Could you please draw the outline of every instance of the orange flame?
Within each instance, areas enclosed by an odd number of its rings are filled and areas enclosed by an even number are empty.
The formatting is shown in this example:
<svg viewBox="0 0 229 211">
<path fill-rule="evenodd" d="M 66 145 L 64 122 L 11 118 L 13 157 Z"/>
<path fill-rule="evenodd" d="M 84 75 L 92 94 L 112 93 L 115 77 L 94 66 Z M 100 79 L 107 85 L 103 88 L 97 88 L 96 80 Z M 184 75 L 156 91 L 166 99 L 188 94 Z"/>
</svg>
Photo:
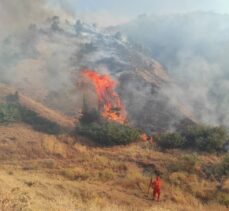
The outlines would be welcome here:
<svg viewBox="0 0 229 211">
<path fill-rule="evenodd" d="M 120 98 L 116 92 L 115 91 L 116 85 L 117 85 L 115 81 L 110 78 L 108 74 L 103 74 L 101 75 L 92 70 L 86 69 L 83 71 L 83 75 L 91 81 L 95 87 L 96 92 L 98 100 L 98 107 L 103 117 L 107 119 L 121 123 L 124 123 L 126 119 L 126 112 L 123 104 Z"/>
</svg>

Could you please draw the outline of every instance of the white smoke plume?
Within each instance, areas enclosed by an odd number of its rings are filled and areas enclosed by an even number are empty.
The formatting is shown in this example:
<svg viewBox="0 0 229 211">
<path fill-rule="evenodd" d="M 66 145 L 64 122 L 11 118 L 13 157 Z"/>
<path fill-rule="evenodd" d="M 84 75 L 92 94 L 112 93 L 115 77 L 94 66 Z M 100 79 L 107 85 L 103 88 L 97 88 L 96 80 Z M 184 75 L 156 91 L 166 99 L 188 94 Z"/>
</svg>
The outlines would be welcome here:
<svg viewBox="0 0 229 211">
<path fill-rule="evenodd" d="M 148 16 L 141 16 L 135 21 L 120 27 L 120 29 L 123 33 L 127 34 L 129 38 L 140 44 L 155 58 L 165 67 L 170 76 L 174 79 L 178 86 L 163 90 L 169 96 L 173 96 L 174 100 L 182 102 L 190 109 L 199 121 L 213 125 L 225 125 L 229 127 L 228 119 L 229 117 L 229 103 L 228 92 L 229 76 L 228 71 L 229 65 L 227 56 L 229 51 L 228 41 L 229 27 L 229 15 L 225 15 L 208 12 L 197 12 L 193 13 L 174 15 Z"/>
</svg>

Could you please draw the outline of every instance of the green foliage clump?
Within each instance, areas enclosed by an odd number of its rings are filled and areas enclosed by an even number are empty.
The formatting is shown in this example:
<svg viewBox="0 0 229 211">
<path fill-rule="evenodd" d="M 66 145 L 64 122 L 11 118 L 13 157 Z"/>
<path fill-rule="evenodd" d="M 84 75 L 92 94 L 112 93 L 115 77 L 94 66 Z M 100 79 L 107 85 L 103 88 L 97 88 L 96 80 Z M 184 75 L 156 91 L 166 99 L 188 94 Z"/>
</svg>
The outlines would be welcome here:
<svg viewBox="0 0 229 211">
<path fill-rule="evenodd" d="M 219 177 L 225 176 L 229 176 L 229 154 L 227 155 L 223 158 L 222 162 L 221 162 L 215 166 L 214 167 L 214 173 Z"/>
<path fill-rule="evenodd" d="M 221 161 L 221 162 L 215 164 L 211 164 L 205 165 L 207 164 L 202 165 L 202 170 L 204 174 L 205 177 L 208 178 L 216 179 L 216 180 L 220 181 L 224 178 L 228 178 L 229 174 L 229 154 L 225 155 Z"/>
<path fill-rule="evenodd" d="M 3 103 L 5 104 L 0 104 L 0 123 L 5 124 L 17 122 L 24 122 L 31 125 L 34 129 L 40 131 L 52 134 L 56 134 L 60 133 L 61 129 L 58 125 L 40 116 L 35 112 L 28 109 L 16 103 Z"/>
<path fill-rule="evenodd" d="M 99 111 L 93 110 L 90 111 L 86 109 L 83 113 L 82 117 L 80 119 L 80 123 L 76 125 L 76 131 L 75 129 L 76 134 L 82 135 L 87 137 L 93 140 L 99 144 L 104 146 L 123 145 L 129 144 L 139 139 L 140 135 L 140 131 L 137 129 L 133 128 L 129 126 L 114 122 L 103 119 L 102 118 L 98 112 Z"/>
<path fill-rule="evenodd" d="M 189 147 L 198 149 L 198 150 L 211 152 L 218 151 L 222 150 L 225 144 L 228 142 L 229 138 L 225 129 L 226 128 L 220 127 L 212 127 L 201 125 L 196 125 L 198 126 L 189 127 L 184 131 L 182 135 L 186 138 L 187 142 L 186 143 L 186 147 Z"/>
<path fill-rule="evenodd" d="M 11 104 L 0 104 L 0 123 L 10 123 L 17 122 L 21 120 L 21 114 L 20 110 L 17 105 Z"/>
<path fill-rule="evenodd" d="M 93 122 L 99 122 L 101 121 L 101 117 L 99 113 L 96 109 L 91 110 L 91 111 L 87 109 L 84 112 L 83 110 L 83 115 L 81 117 L 79 121 L 83 124 L 89 124 Z"/>
<path fill-rule="evenodd" d="M 156 142 L 158 146 L 164 149 L 182 148 L 183 148 L 185 144 L 186 139 L 185 141 L 185 138 L 178 133 L 166 133 L 168 134 L 163 134 L 159 137 L 157 137 Z"/>
<path fill-rule="evenodd" d="M 128 126 L 113 122 L 103 121 L 99 123 L 94 122 L 94 123 L 89 124 L 81 124 L 77 125 L 76 129 L 76 133 L 90 138 L 98 143 L 98 144 L 106 146 L 119 145 L 124 145 L 129 144 L 135 141 L 139 138 L 140 134 L 139 130 L 133 128 Z"/>
<path fill-rule="evenodd" d="M 201 151 L 214 152 L 223 151 L 224 146 L 228 143 L 229 139 L 229 137 L 225 128 L 221 127 L 213 127 L 202 125 L 196 125 L 194 126 L 190 126 L 184 129 L 182 130 L 184 131 L 179 132 L 164 134 L 159 137 L 157 137 L 156 141 L 157 145 L 163 149 L 172 149 L 176 148 L 189 149 L 195 149 Z"/>
</svg>

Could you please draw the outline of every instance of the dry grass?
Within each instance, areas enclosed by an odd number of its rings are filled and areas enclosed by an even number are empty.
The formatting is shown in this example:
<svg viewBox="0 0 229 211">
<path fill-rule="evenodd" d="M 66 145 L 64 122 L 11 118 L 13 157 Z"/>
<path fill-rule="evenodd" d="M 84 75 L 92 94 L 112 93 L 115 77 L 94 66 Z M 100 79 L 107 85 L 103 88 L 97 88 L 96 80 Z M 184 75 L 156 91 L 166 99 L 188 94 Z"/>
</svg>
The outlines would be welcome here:
<svg viewBox="0 0 229 211">
<path fill-rule="evenodd" d="M 57 111 L 55 111 L 46 107 L 42 104 L 33 100 L 30 98 L 24 95 L 20 94 L 19 99 L 20 104 L 33 111 L 38 114 L 42 117 L 51 121 L 52 122 L 56 123 L 62 127 L 67 128 L 73 128 L 74 126 L 74 119 L 66 116 Z"/>
<path fill-rule="evenodd" d="M 46 153 L 51 154 L 52 154 L 65 158 L 67 158 L 67 147 L 68 149 L 67 145 L 59 141 L 55 136 L 45 135 L 42 140 L 42 144 L 41 142 L 42 147 Z"/>
<path fill-rule="evenodd" d="M 73 128 L 74 126 L 74 118 L 70 117 L 64 115 L 58 111 L 54 111 L 54 110 L 49 108 L 38 102 L 22 94 L 19 94 L 19 101 L 21 105 L 33 111 L 43 118 L 55 123 L 60 126 L 66 128 Z M 2 84 L 0 82 L 0 102 L 5 102 L 5 98 L 10 95 L 13 95 L 16 91 L 16 89 L 8 85 Z"/>
<path fill-rule="evenodd" d="M 216 181 L 207 180 L 196 173 L 196 171 L 190 173 L 184 170 L 180 171 L 172 171 L 168 168 L 171 164 L 178 163 L 185 155 L 181 152 L 173 151 L 165 153 L 159 152 L 149 148 L 143 144 L 134 144 L 123 147 L 101 148 L 86 146 L 81 144 L 69 137 L 64 136 L 60 137 L 51 136 L 36 132 L 25 126 L 21 125 L 0 126 L 0 151 L 1 155 L 0 172 L 0 210 L 27 210 L 36 211 L 51 210 L 55 211 L 96 210 L 106 210 L 110 211 L 123 210 L 129 210 L 138 211 L 147 210 L 151 211 L 158 210 L 200 211 L 205 210 L 213 211 L 228 210 L 225 206 L 219 204 L 219 202 L 225 203 L 229 188 L 227 179 L 225 181 L 221 192 L 217 192 L 217 186 Z M 148 183 L 150 178 L 155 170 L 161 171 L 163 179 L 161 203 L 153 202 L 147 192 Z M 220 159 L 214 156 L 198 156 L 198 162 L 202 163 L 207 162 L 217 163 Z"/>
</svg>

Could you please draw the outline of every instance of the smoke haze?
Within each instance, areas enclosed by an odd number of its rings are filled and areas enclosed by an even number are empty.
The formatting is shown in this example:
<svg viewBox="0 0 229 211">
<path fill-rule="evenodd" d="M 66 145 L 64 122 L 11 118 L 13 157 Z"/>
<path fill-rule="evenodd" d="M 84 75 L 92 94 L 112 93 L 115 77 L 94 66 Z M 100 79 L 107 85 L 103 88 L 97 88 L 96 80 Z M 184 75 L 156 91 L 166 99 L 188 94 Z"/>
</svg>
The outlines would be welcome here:
<svg viewBox="0 0 229 211">
<path fill-rule="evenodd" d="M 80 109 L 82 102 L 82 84 L 78 86 L 77 81 L 80 77 L 80 69 L 86 67 L 102 72 L 108 72 L 120 82 L 118 90 L 134 121 L 143 121 L 140 125 L 148 124 L 150 129 L 152 123 L 156 129 L 162 119 L 161 115 L 166 116 L 163 121 L 168 121 L 169 111 L 176 113 L 174 108 L 182 104 L 178 110 L 183 110 L 189 116 L 194 115 L 199 121 L 214 125 L 229 125 L 229 99 L 228 95 L 229 87 L 229 63 L 227 57 L 229 50 L 228 42 L 229 28 L 229 16 L 210 12 L 199 12 L 175 15 L 155 15 L 151 16 L 141 15 L 137 19 L 126 24 L 122 24 L 140 12 L 136 9 L 133 14 L 123 12 L 132 9 L 127 7 L 127 2 L 123 3 L 123 8 L 117 12 L 117 5 L 122 5 L 118 0 L 113 8 L 111 1 L 105 4 L 102 0 L 82 16 L 84 3 L 80 1 L 30 0 L 1 0 L 0 5 L 0 66 L 1 82 L 7 83 L 16 87 L 21 91 L 53 108 L 59 109 L 69 114 Z M 119 30 L 128 37 L 129 41 L 119 33 L 111 35 L 96 27 L 77 21 L 77 17 L 82 17 L 90 22 L 97 22 L 103 25 L 113 25 L 123 23 L 114 30 Z M 150 1 L 143 1 L 141 6 L 142 10 L 151 4 Z M 174 4 L 174 11 L 190 12 L 182 7 L 178 8 Z M 90 100 L 91 105 L 95 102 L 93 94 L 89 92 Z M 183 118 L 178 114 L 174 117 L 174 122 Z M 156 8 L 160 8 L 161 3 L 154 1 Z M 196 9 L 196 0 L 189 8 Z M 165 68 L 170 77 L 165 73 L 161 65 Z M 133 1 L 133 7 L 137 7 L 137 2 Z M 154 59 L 159 60 L 159 64 Z"/>
<path fill-rule="evenodd" d="M 229 100 L 228 93 L 229 89 L 228 71 L 229 65 L 227 56 L 229 52 L 228 40 L 229 28 L 229 16 L 212 13 L 206 13 L 199 12 L 181 15 L 159 16 L 140 16 L 137 20 L 130 23 L 121 28 L 121 31 L 129 36 L 129 38 L 141 44 L 155 58 L 165 67 L 170 76 L 175 80 L 178 86 L 164 90 L 167 94 L 186 104 L 200 121 L 210 124 L 217 125 L 222 124 L 228 126 L 229 109 Z"/>
</svg>

